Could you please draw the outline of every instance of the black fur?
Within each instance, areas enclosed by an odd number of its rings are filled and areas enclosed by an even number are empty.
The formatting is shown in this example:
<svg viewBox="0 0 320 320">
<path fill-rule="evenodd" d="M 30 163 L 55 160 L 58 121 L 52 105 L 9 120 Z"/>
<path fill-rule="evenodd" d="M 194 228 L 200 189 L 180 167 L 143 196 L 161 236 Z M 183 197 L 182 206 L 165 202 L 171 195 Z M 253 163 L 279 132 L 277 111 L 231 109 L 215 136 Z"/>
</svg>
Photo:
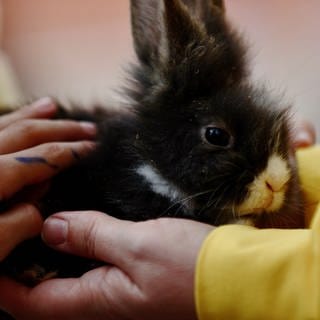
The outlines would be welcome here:
<svg viewBox="0 0 320 320">
<path fill-rule="evenodd" d="M 127 113 L 78 115 L 74 113 L 65 116 L 77 119 L 93 119 L 99 126 L 99 147 L 90 157 L 81 160 L 78 165 L 55 178 L 51 190 L 39 205 L 45 216 L 61 210 L 99 210 L 119 218 L 137 221 L 167 216 L 189 218 L 217 225 L 232 222 L 237 216 L 232 209 L 244 200 L 248 192 L 248 184 L 266 167 L 269 156 L 275 152 L 289 161 L 290 155 L 287 111 L 277 107 L 278 102 L 270 99 L 264 89 L 255 89 L 248 83 L 244 47 L 238 36 L 231 30 L 226 20 L 222 1 L 198 0 L 191 1 L 167 0 L 131 0 L 134 42 L 139 62 L 131 74 L 131 84 L 128 94 L 132 102 L 132 111 Z M 19 246 L 3 265 L 7 273 L 32 283 L 40 280 L 34 276 L 26 278 L 24 271 L 36 267 L 40 278 L 49 271 L 57 271 L 59 276 L 78 276 L 95 265 L 91 262 L 57 253 L 44 246 L 39 239 L 34 239 Z M 148 164 L 185 195 L 185 199 L 175 201 L 153 191 L 149 184 L 135 170 L 142 164 Z M 290 162 L 292 176 L 286 196 L 287 200 L 280 211 L 271 215 L 280 224 L 274 226 L 286 226 L 280 218 L 289 219 L 291 227 L 300 224 L 302 215 L 295 220 L 285 215 L 295 206 L 297 211 L 301 215 L 301 201 L 294 165 Z M 226 129 L 233 138 L 233 146 L 225 147 L 212 146 L 204 141 L 202 130 L 213 124 Z M 261 221 L 270 221 L 262 214 Z"/>
</svg>

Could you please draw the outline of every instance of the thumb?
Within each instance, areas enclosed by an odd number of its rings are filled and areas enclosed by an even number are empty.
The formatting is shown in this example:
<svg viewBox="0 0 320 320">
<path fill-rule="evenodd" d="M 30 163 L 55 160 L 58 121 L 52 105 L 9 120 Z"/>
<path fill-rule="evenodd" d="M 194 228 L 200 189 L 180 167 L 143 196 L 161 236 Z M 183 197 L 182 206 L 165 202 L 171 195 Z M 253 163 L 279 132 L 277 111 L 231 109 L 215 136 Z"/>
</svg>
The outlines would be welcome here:
<svg viewBox="0 0 320 320">
<path fill-rule="evenodd" d="M 63 212 L 50 216 L 44 223 L 42 234 L 42 238 L 47 244 L 55 249 L 68 253 L 88 258 L 102 261 L 111 264 L 119 266 L 126 264 L 126 258 L 129 253 L 131 245 L 130 234 L 130 226 L 134 222 L 119 220 L 100 212 L 90 211 L 82 212 Z"/>
</svg>

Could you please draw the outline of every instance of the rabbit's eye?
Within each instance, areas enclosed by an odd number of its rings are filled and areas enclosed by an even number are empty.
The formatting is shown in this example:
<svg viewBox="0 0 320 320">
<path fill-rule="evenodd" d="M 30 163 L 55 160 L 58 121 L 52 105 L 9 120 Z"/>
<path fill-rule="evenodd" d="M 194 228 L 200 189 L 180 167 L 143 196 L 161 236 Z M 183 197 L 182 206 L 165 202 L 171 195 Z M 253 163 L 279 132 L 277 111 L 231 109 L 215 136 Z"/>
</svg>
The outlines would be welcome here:
<svg viewBox="0 0 320 320">
<path fill-rule="evenodd" d="M 227 147 L 231 145 L 231 141 L 232 139 L 230 134 L 224 129 L 217 127 L 207 127 L 205 133 L 205 138 L 207 141 L 209 143 L 213 145 L 223 147 Z"/>
</svg>

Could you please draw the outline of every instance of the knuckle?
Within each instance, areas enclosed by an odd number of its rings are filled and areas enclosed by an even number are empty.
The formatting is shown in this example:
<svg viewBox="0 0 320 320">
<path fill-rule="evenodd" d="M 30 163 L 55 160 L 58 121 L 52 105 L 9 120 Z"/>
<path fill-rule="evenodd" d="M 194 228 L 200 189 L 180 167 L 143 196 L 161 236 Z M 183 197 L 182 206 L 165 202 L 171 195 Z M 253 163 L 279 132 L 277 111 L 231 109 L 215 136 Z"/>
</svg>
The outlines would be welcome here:
<svg viewBox="0 0 320 320">
<path fill-rule="evenodd" d="M 62 129 L 66 129 L 70 132 L 79 130 L 80 127 L 78 122 L 71 120 L 57 120 L 57 122 L 55 123 L 59 124 Z"/>
<path fill-rule="evenodd" d="M 29 203 L 23 203 L 25 204 L 21 204 L 21 209 L 23 209 L 25 216 L 31 219 L 35 218 L 38 214 L 38 212 L 39 212 L 35 206 Z"/>
<path fill-rule="evenodd" d="M 133 257 L 138 260 L 142 260 L 150 254 L 150 250 L 152 250 L 152 244 L 157 234 L 158 224 L 158 220 L 147 220 L 149 221 L 138 222 L 133 225 L 135 236 L 131 238 L 134 240 L 131 243 L 130 252 Z"/>
<path fill-rule="evenodd" d="M 46 145 L 46 151 L 50 157 L 54 158 L 58 158 L 64 154 L 65 148 L 61 145 L 63 144 L 55 143 L 49 143 L 47 144 Z"/>
<path fill-rule="evenodd" d="M 173 225 L 171 224 L 176 222 L 171 218 L 162 218 L 158 219 L 153 219 L 136 223 L 133 225 L 134 229 L 135 235 L 131 244 L 131 255 L 137 259 L 148 259 L 149 256 L 155 255 L 154 248 L 158 248 L 163 241 L 167 241 L 168 237 L 168 226 Z"/>
<path fill-rule="evenodd" d="M 12 124 L 11 129 L 13 132 L 12 134 L 16 135 L 14 136 L 22 137 L 26 140 L 32 140 L 37 136 L 38 132 L 38 127 L 36 126 L 34 121 L 29 119 L 24 119 Z"/>
<path fill-rule="evenodd" d="M 15 124 L 14 125 L 18 131 L 22 134 L 27 135 L 34 132 L 36 128 L 35 126 L 35 122 L 33 120 L 29 119 L 24 119 L 19 121 Z"/>
<path fill-rule="evenodd" d="M 8 170 L 9 168 L 8 161 L 0 156 L 0 168 L 1 172 L 0 191 L 0 202 L 8 200 L 10 196 L 12 191 L 15 187 L 15 181 L 17 175 L 20 176 L 20 167 L 18 167 L 13 170 Z"/>
<path fill-rule="evenodd" d="M 97 227 L 98 229 L 97 223 L 93 222 L 91 222 L 87 227 L 83 235 L 83 239 L 84 249 L 86 253 L 90 257 L 94 258 L 98 258 L 97 255 L 97 241 L 96 243 Z"/>
</svg>

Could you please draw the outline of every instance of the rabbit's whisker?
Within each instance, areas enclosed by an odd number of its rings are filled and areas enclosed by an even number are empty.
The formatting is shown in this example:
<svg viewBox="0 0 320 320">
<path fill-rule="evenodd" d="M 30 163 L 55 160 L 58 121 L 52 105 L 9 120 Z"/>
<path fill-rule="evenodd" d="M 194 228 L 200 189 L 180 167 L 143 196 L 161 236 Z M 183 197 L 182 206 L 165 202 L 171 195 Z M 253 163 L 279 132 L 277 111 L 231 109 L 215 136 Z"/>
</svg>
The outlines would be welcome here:
<svg viewBox="0 0 320 320">
<path fill-rule="evenodd" d="M 179 200 L 175 202 L 164 211 L 161 215 L 161 216 L 165 216 L 168 212 L 169 211 L 175 206 L 180 204 L 178 211 L 184 206 L 186 206 L 185 203 L 193 200 L 196 199 L 196 198 L 209 193 L 213 191 L 215 189 L 210 189 L 205 191 L 193 194 L 189 196 Z"/>
</svg>

